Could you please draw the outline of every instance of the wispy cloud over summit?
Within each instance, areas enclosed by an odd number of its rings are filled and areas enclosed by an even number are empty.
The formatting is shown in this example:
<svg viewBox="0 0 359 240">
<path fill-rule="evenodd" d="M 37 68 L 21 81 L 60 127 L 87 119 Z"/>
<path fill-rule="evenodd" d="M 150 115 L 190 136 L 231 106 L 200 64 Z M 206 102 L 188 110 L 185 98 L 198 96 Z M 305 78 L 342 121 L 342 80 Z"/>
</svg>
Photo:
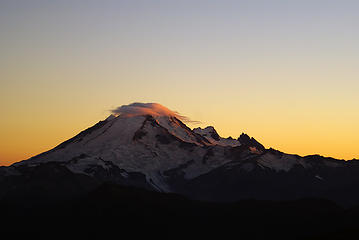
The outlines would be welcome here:
<svg viewBox="0 0 359 240">
<path fill-rule="evenodd" d="M 123 105 L 114 109 L 110 110 L 112 114 L 117 115 L 125 116 L 129 117 L 145 115 L 160 116 L 168 116 L 175 117 L 181 120 L 181 121 L 193 123 L 199 123 L 198 121 L 194 121 L 187 117 L 183 115 L 182 115 L 176 111 L 171 110 L 164 106 L 158 103 L 142 103 L 137 102 L 126 105 Z"/>
</svg>

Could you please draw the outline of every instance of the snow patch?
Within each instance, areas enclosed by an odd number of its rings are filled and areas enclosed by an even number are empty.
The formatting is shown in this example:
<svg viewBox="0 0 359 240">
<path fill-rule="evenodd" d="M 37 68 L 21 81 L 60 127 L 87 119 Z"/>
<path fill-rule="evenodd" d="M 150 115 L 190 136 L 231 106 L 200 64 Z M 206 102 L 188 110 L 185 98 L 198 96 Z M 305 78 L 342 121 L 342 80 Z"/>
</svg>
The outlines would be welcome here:
<svg viewBox="0 0 359 240">
<path fill-rule="evenodd" d="M 323 180 L 323 178 L 318 175 L 315 175 L 316 178 L 320 180 Z"/>
<path fill-rule="evenodd" d="M 306 169 L 307 165 L 306 163 L 303 159 L 299 158 L 298 159 L 295 155 L 283 154 L 281 156 L 274 154 L 270 153 L 266 153 L 257 160 L 257 161 L 260 166 L 269 168 L 278 172 L 279 171 L 285 171 L 287 172 L 292 169 L 295 165 L 299 165 L 305 167 Z"/>
<path fill-rule="evenodd" d="M 199 127 L 193 129 L 194 132 L 206 138 L 210 143 L 214 145 L 227 146 L 235 147 L 241 145 L 239 141 L 235 139 L 231 138 L 223 138 L 219 136 L 216 130 L 211 126 L 209 126 L 203 129 Z"/>
</svg>

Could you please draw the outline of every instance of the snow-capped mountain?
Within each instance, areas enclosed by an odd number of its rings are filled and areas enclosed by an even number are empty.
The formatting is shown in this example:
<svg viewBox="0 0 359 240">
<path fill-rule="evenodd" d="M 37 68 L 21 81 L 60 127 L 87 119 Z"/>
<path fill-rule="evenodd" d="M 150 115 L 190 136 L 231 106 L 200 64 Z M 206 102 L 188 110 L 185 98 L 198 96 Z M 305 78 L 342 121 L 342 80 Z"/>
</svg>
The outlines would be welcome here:
<svg viewBox="0 0 359 240">
<path fill-rule="evenodd" d="M 158 104 L 146 104 L 136 103 L 113 110 L 113 115 L 80 133 L 49 151 L 8 167 L 0 167 L 0 188 L 4 188 L 3 195 L 10 191 L 11 179 L 32 174 L 39 169 L 56 173 L 64 171 L 69 175 L 88 179 L 85 181 L 112 182 L 165 192 L 173 192 L 183 194 L 191 198 L 219 201 L 233 201 L 246 198 L 271 199 L 291 199 L 307 197 L 322 197 L 344 202 L 349 202 L 359 200 L 359 194 L 345 191 L 349 185 L 359 185 L 359 166 L 357 161 L 344 161 L 316 156 L 303 157 L 287 154 L 271 149 L 267 149 L 253 138 L 243 133 L 238 139 L 220 137 L 213 127 L 189 129 L 182 121 L 184 117 Z M 331 191 L 336 191 L 335 196 Z"/>
<path fill-rule="evenodd" d="M 225 147 L 235 145 L 240 146 L 239 140 L 230 140 L 226 145 L 226 139 L 221 139 L 220 146 L 214 141 L 210 141 L 205 137 L 189 128 L 177 118 L 173 116 L 162 116 L 142 115 L 129 117 L 125 116 L 120 116 L 116 117 L 112 115 L 109 118 L 82 132 L 73 138 L 61 144 L 52 150 L 34 157 L 26 161 L 14 164 L 14 166 L 34 166 L 48 162 L 57 162 L 65 166 L 74 173 L 91 175 L 95 174 L 92 169 L 96 166 L 107 170 L 112 167 L 117 167 L 125 171 L 121 174 L 126 178 L 126 172 L 138 172 L 144 174 L 148 182 L 155 187 L 165 191 L 170 189 L 166 183 L 164 173 L 168 171 L 187 164 L 188 166 L 183 169 L 185 173 L 185 178 L 191 179 L 200 175 L 208 172 L 230 161 L 224 154 Z M 213 148 L 217 149 L 215 158 L 203 163 L 203 159 L 207 153 L 209 148 Z"/>
</svg>

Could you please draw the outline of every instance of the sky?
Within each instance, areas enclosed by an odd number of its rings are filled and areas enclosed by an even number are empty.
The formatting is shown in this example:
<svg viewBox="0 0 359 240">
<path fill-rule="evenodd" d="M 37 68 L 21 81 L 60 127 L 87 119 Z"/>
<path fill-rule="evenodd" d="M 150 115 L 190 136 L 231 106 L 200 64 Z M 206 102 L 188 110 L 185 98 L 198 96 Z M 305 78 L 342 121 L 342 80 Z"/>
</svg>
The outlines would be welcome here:
<svg viewBox="0 0 359 240">
<path fill-rule="evenodd" d="M 54 0 L 42 1 L 0 0 L 0 107 L 2 111 L 0 119 L 0 165 L 7 165 L 30 157 L 50 149 L 108 116 L 111 109 L 134 102 L 159 103 L 201 124 L 190 123 L 190 127 L 213 125 L 222 137 L 237 137 L 243 132 L 255 138 L 267 147 L 301 155 L 318 154 L 343 159 L 359 158 L 359 1 L 304 0 L 192 1 L 158 1 L 152 0 L 106 1 Z"/>
</svg>

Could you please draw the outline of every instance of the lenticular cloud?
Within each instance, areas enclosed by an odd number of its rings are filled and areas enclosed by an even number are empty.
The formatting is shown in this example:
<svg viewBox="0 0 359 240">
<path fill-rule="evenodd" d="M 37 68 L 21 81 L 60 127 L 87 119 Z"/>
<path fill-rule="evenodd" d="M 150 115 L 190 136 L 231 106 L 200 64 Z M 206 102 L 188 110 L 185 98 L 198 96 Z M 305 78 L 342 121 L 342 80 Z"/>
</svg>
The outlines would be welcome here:
<svg viewBox="0 0 359 240">
<path fill-rule="evenodd" d="M 171 110 L 160 104 L 156 103 L 134 103 L 127 105 L 123 105 L 115 109 L 111 110 L 112 114 L 126 117 L 130 117 L 146 115 L 159 116 L 168 116 L 175 117 L 185 122 L 197 123 L 197 121 L 193 121 L 188 118 L 188 117 L 181 115 L 177 112 Z"/>
</svg>

